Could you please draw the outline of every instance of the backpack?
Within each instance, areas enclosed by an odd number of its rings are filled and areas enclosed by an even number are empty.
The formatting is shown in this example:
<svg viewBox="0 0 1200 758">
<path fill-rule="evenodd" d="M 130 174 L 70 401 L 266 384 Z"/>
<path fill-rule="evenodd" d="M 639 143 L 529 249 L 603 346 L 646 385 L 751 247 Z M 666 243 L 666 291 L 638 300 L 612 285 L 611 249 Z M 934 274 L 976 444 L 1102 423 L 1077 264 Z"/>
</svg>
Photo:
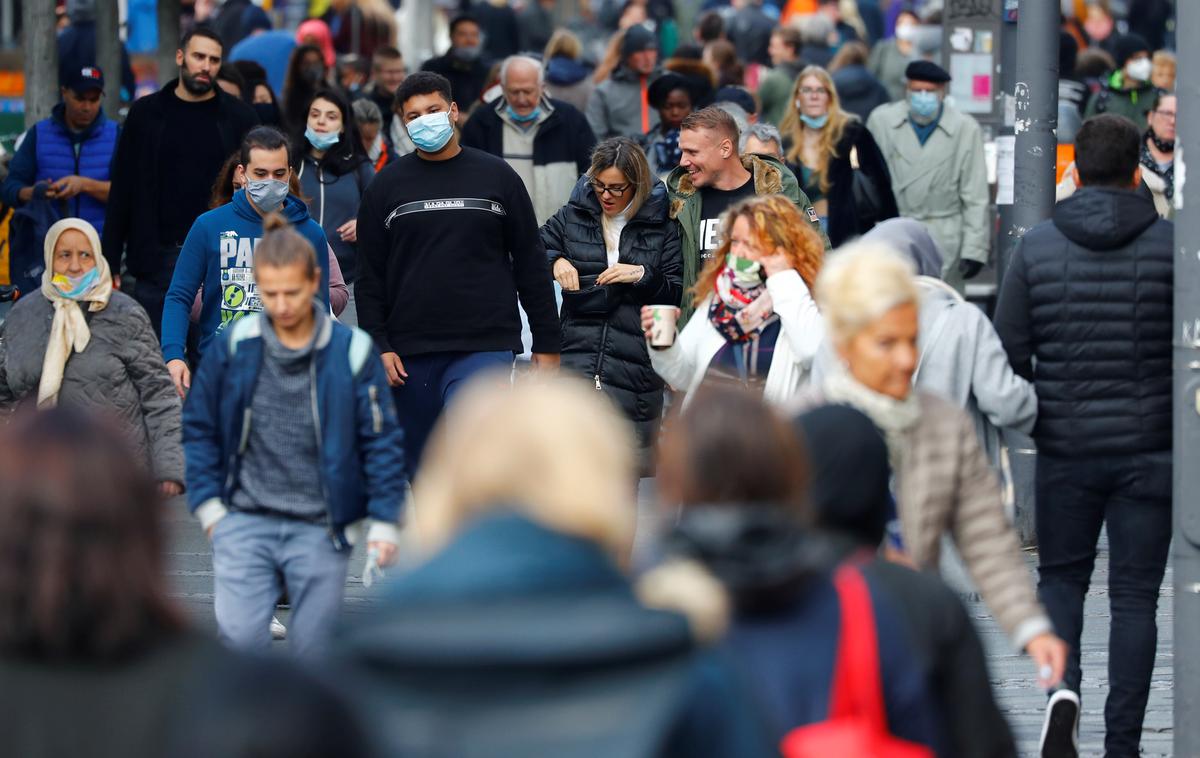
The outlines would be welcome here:
<svg viewBox="0 0 1200 758">
<path fill-rule="evenodd" d="M 797 728 L 786 734 L 780 746 L 783 758 L 826 758 L 830 756 L 854 756 L 858 758 L 934 758 L 934 752 L 928 747 L 896 738 L 889 733 L 884 706 L 875 621 L 867 585 L 860 571 L 852 566 L 844 566 L 835 573 L 834 581 L 841 607 L 841 621 L 828 718 L 824 721 Z"/>
<path fill-rule="evenodd" d="M 15 209 L 9 223 L 8 235 L 9 267 L 10 282 L 22 295 L 40 290 L 45 263 L 44 241 L 50 227 L 63 216 L 58 205 L 36 191 L 34 196 L 22 206 Z"/>
</svg>

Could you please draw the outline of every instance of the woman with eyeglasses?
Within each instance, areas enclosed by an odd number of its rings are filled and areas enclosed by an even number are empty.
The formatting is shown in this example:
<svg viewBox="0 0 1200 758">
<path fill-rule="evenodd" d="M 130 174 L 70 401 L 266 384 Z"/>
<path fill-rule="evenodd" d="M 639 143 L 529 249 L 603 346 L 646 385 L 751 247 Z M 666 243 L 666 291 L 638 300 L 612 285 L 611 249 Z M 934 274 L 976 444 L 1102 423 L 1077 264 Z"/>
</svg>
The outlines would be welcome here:
<svg viewBox="0 0 1200 758">
<path fill-rule="evenodd" d="M 611 138 L 600 143 L 593 152 L 591 167 L 575 186 L 570 199 L 540 230 L 555 279 L 562 288 L 562 368 L 582 374 L 599 390 L 609 395 L 637 427 L 640 444 L 645 453 L 653 446 L 663 405 L 663 382 L 651 366 L 640 318 L 641 306 L 653 304 L 678 305 L 682 295 L 682 267 L 681 244 L 676 224 L 670 219 L 666 187 L 654 178 L 643 150 L 630 138 Z"/>
<path fill-rule="evenodd" d="M 786 114 L 781 125 L 786 160 L 825 226 L 832 245 L 836 247 L 872 228 L 876 223 L 899 215 L 891 185 L 890 173 L 879 147 L 861 120 L 842 109 L 836 88 L 828 72 L 819 66 L 807 66 L 798 76 L 793 89 L 793 106 Z M 855 172 L 862 174 L 856 181 Z"/>
</svg>

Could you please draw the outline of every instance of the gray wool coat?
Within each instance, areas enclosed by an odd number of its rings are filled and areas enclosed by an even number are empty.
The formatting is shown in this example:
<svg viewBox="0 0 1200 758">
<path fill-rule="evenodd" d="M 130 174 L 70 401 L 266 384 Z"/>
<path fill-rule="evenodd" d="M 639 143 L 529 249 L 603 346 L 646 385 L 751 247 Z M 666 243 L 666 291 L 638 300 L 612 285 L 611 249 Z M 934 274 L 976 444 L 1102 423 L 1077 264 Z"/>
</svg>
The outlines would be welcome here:
<svg viewBox="0 0 1200 758">
<path fill-rule="evenodd" d="M 106 309 L 92 313 L 85 312 L 92 338 L 83 353 L 72 353 L 66 364 L 58 405 L 70 405 L 105 414 L 115 419 L 128 431 L 133 448 L 147 461 L 158 480 L 184 482 L 184 458 L 181 434 L 181 405 L 162 358 L 158 342 L 145 311 L 135 300 L 120 292 L 113 292 Z M 18 300 L 0 329 L 0 411 L 7 411 L 24 399 L 35 403 L 54 311 L 53 304 L 38 291 Z"/>
</svg>

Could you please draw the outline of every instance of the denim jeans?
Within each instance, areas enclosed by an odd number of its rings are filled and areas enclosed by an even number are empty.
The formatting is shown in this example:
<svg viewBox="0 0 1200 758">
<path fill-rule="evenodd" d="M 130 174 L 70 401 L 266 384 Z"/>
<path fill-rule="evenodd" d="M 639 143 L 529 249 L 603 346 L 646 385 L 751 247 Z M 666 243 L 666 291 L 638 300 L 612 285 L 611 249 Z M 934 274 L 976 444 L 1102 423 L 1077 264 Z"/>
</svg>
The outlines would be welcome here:
<svg viewBox="0 0 1200 758">
<path fill-rule="evenodd" d="M 1137 756 L 1157 645 L 1156 608 L 1172 535 L 1171 492 L 1171 451 L 1118 457 L 1083 459 L 1064 459 L 1038 454 L 1036 481 L 1036 519 L 1039 548 L 1039 594 L 1059 635 L 1072 647 L 1063 683 L 1078 693 L 1081 679 L 1080 652 L 1084 600 L 1091 578 L 1101 526 L 1107 524 L 1110 560 L 1109 591 L 1111 618 L 1109 637 L 1109 692 L 1105 706 L 1106 756 Z"/>
<path fill-rule="evenodd" d="M 347 574 L 349 550 L 336 551 L 324 525 L 274 516 L 231 511 L 215 524 L 212 541 L 213 550 L 215 611 L 220 639 L 233 648 L 260 652 L 270 646 L 271 638 L 268 626 L 278 600 L 286 586 L 291 605 L 288 638 L 293 651 L 303 657 L 318 652 L 328 639 L 341 611 Z"/>
<path fill-rule="evenodd" d="M 457 392 L 478 374 L 491 371 L 511 374 L 515 356 L 510 350 L 472 353 L 434 353 L 401 358 L 408 375 L 404 385 L 393 388 L 399 421 L 404 430 L 405 461 L 410 479 L 416 474 L 424 447 L 432 429 L 444 408 L 448 406 Z"/>
</svg>

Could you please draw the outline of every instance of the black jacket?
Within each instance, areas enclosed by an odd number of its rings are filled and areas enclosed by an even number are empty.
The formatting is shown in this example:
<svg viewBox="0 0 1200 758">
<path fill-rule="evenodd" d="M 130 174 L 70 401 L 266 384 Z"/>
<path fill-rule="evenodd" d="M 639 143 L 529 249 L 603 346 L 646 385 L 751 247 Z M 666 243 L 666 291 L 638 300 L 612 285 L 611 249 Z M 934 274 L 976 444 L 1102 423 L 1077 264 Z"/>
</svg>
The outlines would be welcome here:
<svg viewBox="0 0 1200 758">
<path fill-rule="evenodd" d="M 121 273 L 121 259 L 124 251 L 129 271 L 137 277 L 157 274 L 163 265 L 158 236 L 159 220 L 155 211 L 159 206 L 159 191 L 169 191 L 171 168 L 163 165 L 160 154 L 165 124 L 164 102 L 179 82 L 175 79 L 170 81 L 158 92 L 136 100 L 130 108 L 114 154 L 111 175 L 111 185 L 101 245 L 114 275 Z M 223 155 L 229 155 L 238 149 L 245 134 L 259 122 L 253 107 L 217 88 L 213 89 L 218 100 L 218 127 Z M 221 166 L 212 166 L 214 180 Z"/>
<path fill-rule="evenodd" d="M 618 262 L 644 266 L 646 274 L 638 284 L 594 287 L 594 278 L 609 267 L 601 224 L 602 210 L 586 176 L 578 181 L 569 202 L 541 227 L 541 238 L 551 264 L 563 256 L 577 269 L 581 280 L 580 292 L 563 292 L 562 321 L 562 365 L 584 374 L 611 395 L 637 427 L 643 446 L 651 445 L 662 410 L 663 381 L 651 367 L 640 319 L 640 307 L 651 304 L 679 304 L 682 294 L 682 267 L 681 244 L 676 224 L 669 218 L 666 186 L 659 182 L 622 232 Z"/>
<path fill-rule="evenodd" d="M 1159 219 L 1152 201 L 1132 191 L 1085 187 L 1057 205 L 1052 218 L 1027 232 L 1016 249 L 999 295 L 995 324 L 1016 373 L 1035 382 L 1039 412 L 1034 434 L 1040 453 L 1067 458 L 1124 455 L 1169 450 L 1172 444 L 1173 223 Z"/>
<path fill-rule="evenodd" d="M 857 156 L 861 171 L 874 182 L 883 205 L 879 222 L 899 215 L 891 185 L 890 174 L 885 160 L 876 142 L 862 122 L 855 119 L 847 123 L 841 139 L 835 147 L 836 157 L 831 157 L 828 166 L 829 189 L 826 195 L 828 202 L 828 225 L 827 232 L 832 246 L 836 247 L 869 230 L 871 226 L 862 219 L 854 199 L 851 154 L 852 148 L 857 148 Z M 798 168 L 790 165 L 798 178 L 801 174 Z"/>
<path fill-rule="evenodd" d="M 888 91 L 866 67 L 861 65 L 850 65 L 842 68 L 831 74 L 843 109 L 858 116 L 865 123 L 874 109 L 891 101 Z"/>
<path fill-rule="evenodd" d="M 469 113 L 473 106 L 480 101 L 492 63 L 482 58 L 465 61 L 454 56 L 451 51 L 445 54 L 428 60 L 422 65 L 422 70 L 435 72 L 446 77 L 451 84 L 451 92 L 453 100 L 463 113 Z"/>
<path fill-rule="evenodd" d="M 534 141 L 533 164 L 537 166 L 565 163 L 573 164 L 578 175 L 588 170 L 596 139 L 584 115 L 575 107 L 564 101 L 546 97 L 554 112 L 539 125 Z M 478 108 L 471 116 L 463 127 L 460 141 L 462 145 L 479 149 L 499 157 L 504 157 L 503 143 L 504 123 L 500 115 L 509 103 L 502 96 L 493 106 Z"/>
</svg>

